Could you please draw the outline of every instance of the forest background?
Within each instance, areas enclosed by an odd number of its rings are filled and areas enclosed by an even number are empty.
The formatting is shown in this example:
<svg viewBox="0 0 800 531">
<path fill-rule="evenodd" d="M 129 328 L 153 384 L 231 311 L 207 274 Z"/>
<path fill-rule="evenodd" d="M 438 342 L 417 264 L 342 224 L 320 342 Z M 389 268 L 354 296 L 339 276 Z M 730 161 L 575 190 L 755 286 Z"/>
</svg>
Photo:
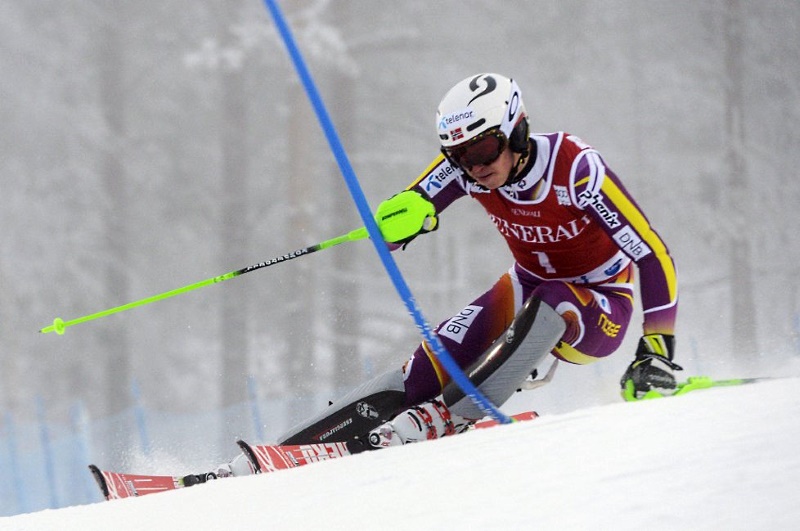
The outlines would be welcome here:
<svg viewBox="0 0 800 531">
<path fill-rule="evenodd" d="M 420 338 L 368 242 L 350 243 L 195 292 L 68 329 L 64 336 L 36 332 L 57 318 L 70 319 L 215 276 L 337 236 L 360 226 L 359 218 L 310 107 L 262 3 L 254 1 L 141 0 L 136 2 L 25 0 L 0 5 L 0 409 L 22 420 L 35 418 L 38 398 L 54 423 L 68 418 L 75 401 L 85 404 L 92 418 L 107 417 L 131 407 L 133 381 L 151 409 L 184 413 L 220 409 L 246 400 L 248 376 L 262 397 L 302 396 L 321 391 L 333 396 L 376 373 L 402 364 Z M 669 246 L 679 267 L 680 293 L 677 360 L 691 371 L 730 376 L 780 373 L 783 362 L 800 357 L 800 255 L 798 209 L 800 202 L 800 3 L 793 1 L 476 1 L 286 1 L 284 7 L 372 207 L 409 184 L 438 152 L 433 113 L 448 87 L 470 74 L 488 70 L 514 77 L 521 86 L 534 132 L 570 131 L 596 147 L 634 195 Z M 427 318 L 434 324 L 455 313 L 494 282 L 511 264 L 511 256 L 478 205 L 462 200 L 442 215 L 441 229 L 394 254 Z M 616 400 L 618 379 L 632 355 L 640 329 L 636 320 L 620 353 L 591 367 L 568 367 L 559 388 L 566 408 L 572 393 Z"/>
</svg>

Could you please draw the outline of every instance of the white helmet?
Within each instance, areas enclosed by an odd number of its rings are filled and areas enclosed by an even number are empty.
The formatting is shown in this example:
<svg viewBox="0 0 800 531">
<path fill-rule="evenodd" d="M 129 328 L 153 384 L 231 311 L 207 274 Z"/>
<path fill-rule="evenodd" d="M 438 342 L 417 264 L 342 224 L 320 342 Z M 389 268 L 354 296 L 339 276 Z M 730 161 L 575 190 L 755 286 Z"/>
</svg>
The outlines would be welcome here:
<svg viewBox="0 0 800 531">
<path fill-rule="evenodd" d="M 528 116 L 521 97 L 521 91 L 514 81 L 504 76 L 492 73 L 482 73 L 462 80 L 450 89 L 439 104 L 436 117 L 437 131 L 443 151 L 448 158 L 453 152 L 453 148 L 474 142 L 487 135 L 496 135 L 504 139 L 504 145 L 519 153 L 525 153 L 528 148 Z"/>
</svg>

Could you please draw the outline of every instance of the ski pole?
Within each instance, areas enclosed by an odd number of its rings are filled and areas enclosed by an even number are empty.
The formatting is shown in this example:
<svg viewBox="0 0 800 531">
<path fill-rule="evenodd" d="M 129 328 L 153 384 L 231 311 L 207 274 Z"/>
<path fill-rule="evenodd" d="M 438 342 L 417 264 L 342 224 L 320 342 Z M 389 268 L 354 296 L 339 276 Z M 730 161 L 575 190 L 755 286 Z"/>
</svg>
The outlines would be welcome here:
<svg viewBox="0 0 800 531">
<path fill-rule="evenodd" d="M 368 237 L 367 229 L 362 227 L 341 236 L 301 249 L 234 271 L 166 292 L 99 312 L 67 321 L 55 317 L 52 325 L 40 329 L 39 333 L 48 333 L 54 331 L 59 335 L 63 335 L 67 327 L 93 320 L 172 297 L 213 284 L 234 278 L 250 272 L 306 255 L 347 242 L 363 239 Z"/>
</svg>

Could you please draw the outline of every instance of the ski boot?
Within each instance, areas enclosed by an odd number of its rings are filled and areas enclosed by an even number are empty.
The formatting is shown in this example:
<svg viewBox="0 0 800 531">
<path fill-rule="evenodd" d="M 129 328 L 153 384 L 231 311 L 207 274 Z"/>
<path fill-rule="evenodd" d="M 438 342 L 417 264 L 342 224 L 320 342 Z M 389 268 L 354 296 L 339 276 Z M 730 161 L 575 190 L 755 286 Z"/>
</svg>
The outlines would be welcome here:
<svg viewBox="0 0 800 531">
<path fill-rule="evenodd" d="M 473 422 L 451 413 L 445 404 L 436 399 L 410 408 L 391 420 L 370 431 L 367 437 L 367 443 L 373 449 L 396 446 L 453 435 L 467 430 Z"/>
<path fill-rule="evenodd" d="M 206 472 L 208 473 L 192 474 L 186 475 L 181 478 L 181 483 L 183 487 L 188 487 L 207 482 L 207 481 L 214 480 L 218 479 L 219 476 L 213 472 Z"/>
<path fill-rule="evenodd" d="M 215 471 L 197 474 L 184 475 L 181 479 L 183 486 L 187 487 L 213 480 L 222 478 L 251 475 L 255 473 L 255 469 L 247 457 L 241 454 L 228 463 L 224 463 L 218 466 Z"/>
</svg>

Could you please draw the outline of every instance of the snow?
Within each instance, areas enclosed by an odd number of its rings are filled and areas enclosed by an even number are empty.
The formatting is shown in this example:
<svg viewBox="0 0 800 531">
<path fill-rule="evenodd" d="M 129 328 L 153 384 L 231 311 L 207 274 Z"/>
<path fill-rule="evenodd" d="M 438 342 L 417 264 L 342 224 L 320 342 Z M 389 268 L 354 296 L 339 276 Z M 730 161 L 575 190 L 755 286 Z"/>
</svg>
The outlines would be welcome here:
<svg viewBox="0 0 800 531">
<path fill-rule="evenodd" d="M 374 452 L 273 474 L 222 480 L 196 487 L 144 497 L 0 518 L 0 529 L 119 530 L 164 529 L 445 529 L 678 529 L 795 529 L 800 512 L 798 485 L 800 481 L 800 405 L 799 378 L 787 378 L 742 386 L 699 391 L 680 397 L 636 403 L 619 403 L 542 417 L 534 421 L 478 431 L 443 440 Z"/>
</svg>

